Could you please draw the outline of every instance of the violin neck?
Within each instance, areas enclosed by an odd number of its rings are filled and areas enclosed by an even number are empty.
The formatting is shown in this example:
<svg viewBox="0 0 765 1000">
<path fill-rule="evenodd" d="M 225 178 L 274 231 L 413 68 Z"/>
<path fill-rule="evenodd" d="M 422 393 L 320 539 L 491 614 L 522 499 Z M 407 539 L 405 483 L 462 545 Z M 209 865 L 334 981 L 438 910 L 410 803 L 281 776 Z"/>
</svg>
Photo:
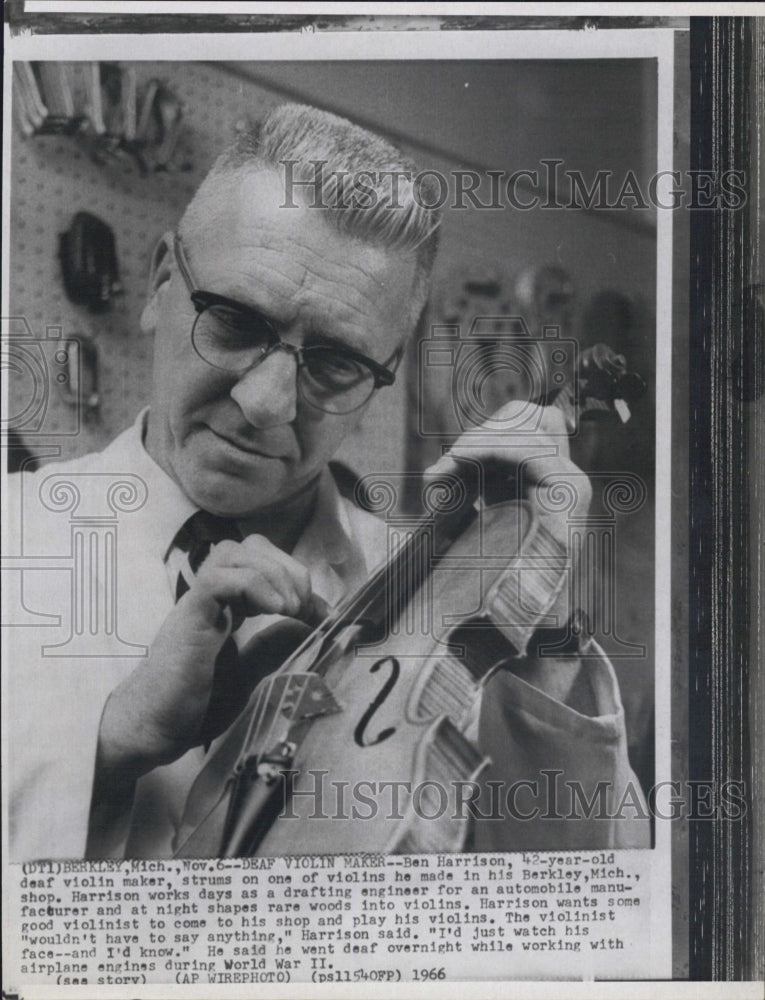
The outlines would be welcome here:
<svg viewBox="0 0 765 1000">
<path fill-rule="evenodd" d="M 457 509 L 425 517 L 411 529 L 403 543 L 373 575 L 361 589 L 340 606 L 327 634 L 332 635 L 348 624 L 360 625 L 373 632 L 391 627 L 443 555 L 477 517 L 476 502 L 479 497 L 478 487 L 466 488 L 463 500 Z"/>
</svg>

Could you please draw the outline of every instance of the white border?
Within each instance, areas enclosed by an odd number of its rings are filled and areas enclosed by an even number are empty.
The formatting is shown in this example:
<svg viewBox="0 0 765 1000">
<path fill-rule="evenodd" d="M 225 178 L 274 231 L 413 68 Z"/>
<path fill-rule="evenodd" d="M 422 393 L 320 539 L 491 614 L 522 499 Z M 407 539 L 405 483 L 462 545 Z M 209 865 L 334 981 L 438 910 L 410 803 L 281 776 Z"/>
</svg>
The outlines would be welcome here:
<svg viewBox="0 0 765 1000">
<path fill-rule="evenodd" d="M 404 60 L 633 58 L 666 58 L 667 47 L 671 51 L 675 31 L 671 29 L 627 29 L 568 31 L 431 31 L 317 32 L 311 31 L 243 34 L 111 35 L 90 35 L 76 34 L 51 36 L 24 34 L 11 39 L 6 26 L 6 57 L 23 60 L 59 59 L 78 60 L 111 58 L 129 61 L 196 61 L 240 60 L 246 62 L 304 60 Z M 168 37 L 177 42 L 176 53 L 168 50 Z"/>
</svg>

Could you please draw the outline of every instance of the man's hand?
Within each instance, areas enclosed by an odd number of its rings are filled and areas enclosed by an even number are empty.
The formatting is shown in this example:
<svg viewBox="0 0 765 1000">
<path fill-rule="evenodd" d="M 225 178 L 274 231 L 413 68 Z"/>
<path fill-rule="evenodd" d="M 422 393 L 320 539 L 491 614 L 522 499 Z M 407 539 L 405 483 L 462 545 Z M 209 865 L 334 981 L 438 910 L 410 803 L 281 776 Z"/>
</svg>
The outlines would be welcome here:
<svg viewBox="0 0 765 1000">
<path fill-rule="evenodd" d="M 586 517 L 592 497 L 592 488 L 586 475 L 570 460 L 567 428 L 562 413 L 555 407 L 538 407 L 523 401 L 513 401 L 506 404 L 484 425 L 464 433 L 447 453 L 425 472 L 427 480 L 459 472 L 459 459 L 469 459 L 481 463 L 489 483 L 502 482 L 506 497 L 514 493 L 528 502 L 563 548 L 567 550 L 569 538 L 568 519 L 575 508 L 577 519 Z M 529 656 L 512 662 L 508 669 L 548 695 L 584 714 L 595 714 L 596 707 L 578 657 L 538 659 Z M 568 614 L 568 593 L 565 587 L 560 596 L 558 610 L 562 624 Z M 493 689 L 496 697 L 501 697 L 502 677 L 498 674 Z M 496 502 L 504 497 L 495 495 L 490 498 Z"/>
<path fill-rule="evenodd" d="M 151 648 L 149 655 L 111 694 L 104 709 L 99 736 L 98 771 L 132 781 L 158 765 L 170 763 L 198 742 L 200 728 L 209 701 L 216 656 L 230 633 L 233 617 L 268 613 L 283 614 L 316 626 L 326 612 L 326 604 L 312 592 L 308 570 L 261 536 L 253 535 L 242 542 L 224 541 L 215 546 L 195 577 L 193 585 L 168 615 Z"/>
<path fill-rule="evenodd" d="M 567 535 L 566 515 L 570 510 L 568 504 L 563 514 L 556 514 L 560 509 L 560 484 L 566 483 L 574 493 L 577 517 L 585 516 L 591 502 L 592 492 L 589 480 L 570 459 L 567 428 L 562 413 L 554 406 L 540 407 L 524 401 L 510 401 L 503 406 L 485 424 L 462 434 L 449 451 L 425 472 L 426 479 L 434 479 L 447 474 L 459 474 L 460 459 L 478 461 L 482 466 L 489 482 L 501 478 L 508 493 L 512 495 L 512 485 L 517 482 L 520 497 L 530 502 L 559 540 L 564 541 Z M 493 495 L 492 500 L 502 499 Z"/>
</svg>

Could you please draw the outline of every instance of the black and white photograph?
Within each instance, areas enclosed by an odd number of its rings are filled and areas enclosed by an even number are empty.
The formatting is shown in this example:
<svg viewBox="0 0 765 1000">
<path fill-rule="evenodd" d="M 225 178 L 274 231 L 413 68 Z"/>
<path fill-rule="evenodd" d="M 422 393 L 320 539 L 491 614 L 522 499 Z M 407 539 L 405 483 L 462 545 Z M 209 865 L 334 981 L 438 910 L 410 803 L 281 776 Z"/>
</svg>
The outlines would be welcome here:
<svg viewBox="0 0 765 1000">
<path fill-rule="evenodd" d="M 705 220 L 759 219 L 749 163 L 720 157 L 705 170 L 693 145 L 694 44 L 688 18 L 509 18 L 307 15 L 192 10 L 182 27 L 160 5 L 115 4 L 68 22 L 69 11 L 10 3 L 5 74 L 3 296 L 3 678 L 4 996 L 158 996 L 273 995 L 419 989 L 556 981 L 720 979 L 722 927 L 704 932 L 715 893 L 758 856 L 751 774 L 731 763 L 704 771 L 715 709 L 736 712 L 733 688 L 708 684 L 698 657 L 724 642 L 703 624 L 724 571 L 704 562 L 708 509 L 695 492 L 706 468 L 693 422 L 705 386 L 692 330 L 704 300 L 690 248 Z M 739 997 L 756 996 L 761 974 L 744 931 L 737 960 Z M 762 334 L 763 286 L 753 264 L 742 299 Z M 744 371 L 753 423 L 740 459 L 757 458 L 756 372 Z M 739 908 L 757 925 L 756 881 L 747 872 Z M 719 867 L 723 839 L 749 845 L 733 866 Z"/>
</svg>

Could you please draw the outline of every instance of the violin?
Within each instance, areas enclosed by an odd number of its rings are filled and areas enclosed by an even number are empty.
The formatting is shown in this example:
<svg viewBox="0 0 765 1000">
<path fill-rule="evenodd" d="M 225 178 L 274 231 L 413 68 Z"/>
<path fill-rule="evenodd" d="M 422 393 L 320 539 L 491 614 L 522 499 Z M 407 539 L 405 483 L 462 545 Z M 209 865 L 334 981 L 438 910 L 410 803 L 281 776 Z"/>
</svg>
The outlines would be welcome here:
<svg viewBox="0 0 765 1000">
<path fill-rule="evenodd" d="M 391 533 L 389 558 L 356 593 L 350 595 L 314 630 L 288 618 L 255 636 L 242 652 L 264 676 L 253 690 L 245 708 L 220 741 L 192 786 L 176 841 L 175 857 L 228 857 L 350 853 L 425 853 L 462 851 L 470 824 L 464 803 L 490 762 L 469 737 L 487 680 L 546 643 L 551 647 L 577 646 L 582 623 L 568 618 L 566 582 L 570 570 L 567 550 L 528 502 L 506 497 L 493 503 L 499 489 L 478 462 L 460 461 L 460 475 L 443 477 L 424 488 L 426 515 L 418 524 Z M 559 407 L 572 433 L 578 418 L 616 411 L 624 421 L 646 385 L 616 352 L 601 344 L 582 353 L 575 378 L 541 402 Z M 367 787 L 369 794 L 343 808 L 352 821 L 331 822 L 347 790 Z M 391 807 L 378 808 L 373 789 L 391 788 Z"/>
</svg>

